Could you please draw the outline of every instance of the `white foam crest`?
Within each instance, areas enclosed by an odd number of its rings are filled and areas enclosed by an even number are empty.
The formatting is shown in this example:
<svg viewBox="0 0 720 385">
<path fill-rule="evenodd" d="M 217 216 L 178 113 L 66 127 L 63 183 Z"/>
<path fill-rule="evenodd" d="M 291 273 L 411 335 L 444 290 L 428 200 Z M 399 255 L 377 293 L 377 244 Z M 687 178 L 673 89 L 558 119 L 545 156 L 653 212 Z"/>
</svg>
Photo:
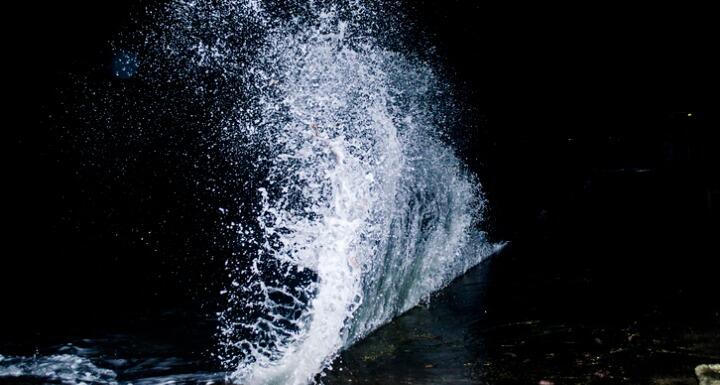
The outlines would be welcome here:
<svg viewBox="0 0 720 385">
<path fill-rule="evenodd" d="M 282 335 L 286 342 L 274 346 L 272 353 L 250 341 L 248 358 L 234 374 L 234 378 L 248 384 L 267 383 L 305 384 L 326 366 L 346 342 L 346 325 L 362 298 L 360 257 L 365 257 L 358 248 L 357 236 L 367 223 L 373 203 L 377 200 L 377 181 L 372 171 L 379 163 L 371 161 L 375 151 L 386 154 L 393 152 L 378 147 L 380 143 L 393 143 L 396 139 L 390 130 L 378 126 L 391 125 L 387 114 L 372 96 L 382 92 L 383 82 L 367 75 L 374 67 L 360 58 L 360 53 L 342 46 L 344 25 L 328 27 L 329 33 L 312 35 L 286 35 L 275 40 L 266 57 L 276 71 L 270 79 L 277 79 L 277 96 L 263 100 L 272 133 L 277 152 L 268 175 L 268 184 L 277 190 L 275 198 L 271 199 L 266 189 L 262 189 L 263 203 L 259 221 L 266 235 L 279 237 L 277 244 L 267 243 L 255 266 L 262 265 L 264 258 L 272 258 L 285 264 L 288 272 L 293 268 L 310 269 L 317 278 L 302 289 L 310 299 L 305 303 L 293 296 L 293 308 L 299 304 L 302 315 L 292 319 L 297 329 L 289 333 L 287 328 L 272 332 L 270 338 Z M 278 290 L 287 294 L 287 290 L 264 286 L 264 305 L 271 313 L 278 308 L 269 298 L 271 291 Z M 353 74 L 362 76 L 366 83 L 347 83 Z M 282 110 L 285 114 L 279 120 L 276 110 Z M 363 119 L 353 118 L 359 114 L 365 115 Z M 390 136 L 377 136 L 390 131 Z"/>
<path fill-rule="evenodd" d="M 99 368 L 86 358 L 67 354 L 31 357 L 7 356 L 0 355 L 0 378 L 7 377 L 33 377 L 67 385 L 117 385 L 116 375 L 112 370 Z"/>
</svg>

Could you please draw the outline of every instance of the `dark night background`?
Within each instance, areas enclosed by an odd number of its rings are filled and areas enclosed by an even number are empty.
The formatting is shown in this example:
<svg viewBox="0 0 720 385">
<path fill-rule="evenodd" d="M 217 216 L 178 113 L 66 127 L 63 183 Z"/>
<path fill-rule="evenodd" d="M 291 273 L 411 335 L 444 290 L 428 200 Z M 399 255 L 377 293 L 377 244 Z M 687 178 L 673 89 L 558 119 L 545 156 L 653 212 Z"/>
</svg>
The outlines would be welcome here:
<svg viewBox="0 0 720 385">
<path fill-rule="evenodd" d="M 415 3 L 414 14 L 435 39 L 438 53 L 460 85 L 459 90 L 473 107 L 456 139 L 460 151 L 480 177 L 490 205 L 486 226 L 493 238 L 512 242 L 498 258 L 499 275 L 544 276 L 541 286 L 506 288 L 526 300 L 499 307 L 510 313 L 556 314 L 560 317 L 638 317 L 661 308 L 662 318 L 718 323 L 718 209 L 720 205 L 719 158 L 717 26 L 708 9 L 655 5 L 645 8 L 515 6 L 502 9 L 471 1 L 423 1 Z M 189 312 L 212 312 L 222 271 L 219 267 L 232 248 L 219 235 L 223 218 L 207 207 L 219 207 L 225 198 L 193 190 L 193 184 L 174 159 L 145 153 L 120 178 L 104 175 L 101 167 L 88 167 L 83 156 L 67 150 L 64 131 L 52 117 L 63 113 L 63 99 L 74 86 L 72 74 L 84 74 L 99 81 L 124 82 L 111 75 L 112 50 L 108 42 L 130 22 L 130 14 L 143 6 L 139 1 L 53 2 L 11 6 L 4 15 L 18 25 L 2 60 L 13 68 L 4 72 L 7 96 L 4 130 L 8 135 L 3 185 L 5 205 L 0 287 L 3 327 L 0 334 L 19 339 L 117 323 L 179 307 Z"/>
</svg>

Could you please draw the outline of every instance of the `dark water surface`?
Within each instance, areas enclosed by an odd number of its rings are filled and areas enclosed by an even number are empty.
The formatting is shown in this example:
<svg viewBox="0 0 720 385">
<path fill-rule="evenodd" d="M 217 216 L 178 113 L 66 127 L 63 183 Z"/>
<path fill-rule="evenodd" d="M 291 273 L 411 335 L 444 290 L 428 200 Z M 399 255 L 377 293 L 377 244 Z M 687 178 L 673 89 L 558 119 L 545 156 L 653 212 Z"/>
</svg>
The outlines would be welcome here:
<svg viewBox="0 0 720 385">
<path fill-rule="evenodd" d="M 548 381 L 557 384 L 694 384 L 693 368 L 698 364 L 720 361 L 720 311 L 708 284 L 689 285 L 681 279 L 664 281 L 671 271 L 650 267 L 643 269 L 631 264 L 616 274 L 605 274 L 591 267 L 593 250 L 576 264 L 568 264 L 567 258 L 581 251 L 574 242 L 557 243 L 547 238 L 509 244 L 504 250 L 454 282 L 426 305 L 411 310 L 343 353 L 323 381 L 328 384 L 534 384 Z M 68 335 L 36 334 L 33 340 L 5 340 L 0 347 L 0 353 L 7 356 L 70 354 L 87 358 L 98 367 L 114 370 L 120 384 L 199 384 L 222 383 L 224 375 L 211 355 L 215 323 L 211 316 L 205 319 L 178 311 L 170 311 L 147 318 L 135 318 L 111 329 L 100 326 Z M 1 377 L 0 383 L 21 384 L 47 383 L 42 378 L 26 377 Z M 628 250 L 617 250 L 617 255 L 606 257 L 615 262 L 632 257 Z M 658 280 L 634 280 L 633 275 L 640 273 L 655 274 Z M 634 286 L 634 282 L 644 282 L 644 287 Z"/>
<path fill-rule="evenodd" d="M 626 384 L 696 384 L 693 369 L 697 364 L 720 361 L 720 318 L 716 304 L 707 303 L 716 310 L 710 315 L 707 309 L 690 309 L 677 302 L 690 301 L 681 289 L 671 290 L 664 299 L 639 298 L 631 291 L 624 295 L 610 278 L 597 278 L 589 271 L 565 282 L 560 274 L 546 269 L 526 269 L 516 265 L 522 254 L 534 252 L 517 244 L 458 280 L 434 299 L 429 306 L 414 309 L 352 348 L 343 355 L 341 371 L 332 372 L 333 383 L 396 384 L 534 384 L 547 381 L 557 384 Z M 636 307 L 629 312 L 625 307 Z"/>
</svg>

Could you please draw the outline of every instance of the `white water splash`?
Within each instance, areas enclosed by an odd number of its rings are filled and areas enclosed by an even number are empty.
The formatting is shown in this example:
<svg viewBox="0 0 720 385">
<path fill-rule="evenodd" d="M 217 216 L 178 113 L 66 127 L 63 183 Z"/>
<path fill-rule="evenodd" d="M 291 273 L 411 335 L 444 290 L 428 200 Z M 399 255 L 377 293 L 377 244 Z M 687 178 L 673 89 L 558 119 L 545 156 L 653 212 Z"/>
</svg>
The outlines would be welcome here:
<svg viewBox="0 0 720 385">
<path fill-rule="evenodd" d="M 27 377 L 69 385 L 117 385 L 116 375 L 112 370 L 99 368 L 86 358 L 67 354 L 59 354 L 50 356 L 28 357 L 6 356 L 0 355 L 0 379 L 4 377 Z"/>
<path fill-rule="evenodd" d="M 269 5 L 266 1 L 226 1 L 211 3 L 171 1 L 161 33 L 148 37 L 170 64 L 191 80 L 208 75 L 228 80 L 235 88 L 222 94 L 238 98 L 229 111 L 217 111 L 226 118 L 222 129 L 228 154 L 241 154 L 253 176 L 251 191 L 258 196 L 255 208 L 241 223 L 231 224 L 237 231 L 244 258 L 228 260 L 228 309 L 221 313 L 221 360 L 232 373 L 230 379 L 239 383 L 303 385 L 315 381 L 343 349 L 427 298 L 495 250 L 479 229 L 484 203 L 478 184 L 442 137 L 448 109 L 448 89 L 430 65 L 405 53 L 392 50 L 381 37 L 383 27 L 397 28 L 381 21 L 386 16 L 357 2 L 326 6 L 314 1 Z M 199 83 L 198 92 L 206 91 Z"/>
</svg>

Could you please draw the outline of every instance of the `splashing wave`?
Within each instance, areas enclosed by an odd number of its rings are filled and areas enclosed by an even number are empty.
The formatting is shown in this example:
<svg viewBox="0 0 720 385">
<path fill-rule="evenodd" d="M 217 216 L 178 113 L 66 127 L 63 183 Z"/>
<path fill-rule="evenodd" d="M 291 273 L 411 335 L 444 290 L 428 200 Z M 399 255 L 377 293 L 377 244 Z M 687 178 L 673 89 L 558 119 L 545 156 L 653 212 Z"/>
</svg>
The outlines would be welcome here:
<svg viewBox="0 0 720 385">
<path fill-rule="evenodd" d="M 232 373 L 231 380 L 246 384 L 304 384 L 314 381 L 341 350 L 427 298 L 495 250 L 478 228 L 485 203 L 476 177 L 466 170 L 445 137 L 450 128 L 443 125 L 453 113 L 450 88 L 429 64 L 386 38 L 401 35 L 403 28 L 383 20 L 399 20 L 378 7 L 352 2 L 330 5 L 314 1 L 273 4 L 266 1 L 225 1 L 213 2 L 174 1 L 165 9 L 157 30 L 146 38 L 160 54 L 156 66 L 167 73 L 168 63 L 189 84 L 200 78 L 232 79 L 222 95 L 236 100 L 218 114 L 223 116 L 224 145 L 230 157 L 241 153 L 242 167 L 250 169 L 249 192 L 258 197 L 241 222 L 232 224 L 239 238 L 240 256 L 228 261 L 228 308 L 220 314 L 221 359 Z"/>
</svg>

